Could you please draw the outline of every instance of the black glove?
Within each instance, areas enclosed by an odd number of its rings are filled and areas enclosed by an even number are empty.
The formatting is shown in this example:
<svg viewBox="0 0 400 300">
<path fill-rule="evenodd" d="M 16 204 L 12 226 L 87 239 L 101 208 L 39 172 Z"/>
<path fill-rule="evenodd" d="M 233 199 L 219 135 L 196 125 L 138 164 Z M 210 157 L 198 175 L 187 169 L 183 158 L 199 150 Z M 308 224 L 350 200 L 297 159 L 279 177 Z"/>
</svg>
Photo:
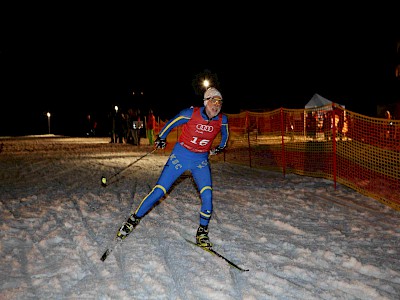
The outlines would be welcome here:
<svg viewBox="0 0 400 300">
<path fill-rule="evenodd" d="M 222 152 L 224 149 L 223 147 L 218 146 L 210 150 L 210 155 L 216 155 Z"/>
<path fill-rule="evenodd" d="M 154 143 L 156 148 L 159 149 L 164 149 L 166 146 L 166 139 L 164 138 L 160 138 L 159 136 L 155 139 Z"/>
</svg>

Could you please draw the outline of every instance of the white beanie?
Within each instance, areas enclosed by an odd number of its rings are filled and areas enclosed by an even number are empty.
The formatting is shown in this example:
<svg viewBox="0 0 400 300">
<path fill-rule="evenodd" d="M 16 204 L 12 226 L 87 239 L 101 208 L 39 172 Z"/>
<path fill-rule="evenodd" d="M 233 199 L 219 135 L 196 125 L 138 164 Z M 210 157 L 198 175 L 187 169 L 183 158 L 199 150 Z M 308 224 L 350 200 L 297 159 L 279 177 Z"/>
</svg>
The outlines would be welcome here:
<svg viewBox="0 0 400 300">
<path fill-rule="evenodd" d="M 220 97 L 222 101 L 222 96 L 220 92 L 215 88 L 213 87 L 211 87 L 207 89 L 204 94 L 204 106 L 206 106 L 208 100 L 214 97 Z"/>
</svg>

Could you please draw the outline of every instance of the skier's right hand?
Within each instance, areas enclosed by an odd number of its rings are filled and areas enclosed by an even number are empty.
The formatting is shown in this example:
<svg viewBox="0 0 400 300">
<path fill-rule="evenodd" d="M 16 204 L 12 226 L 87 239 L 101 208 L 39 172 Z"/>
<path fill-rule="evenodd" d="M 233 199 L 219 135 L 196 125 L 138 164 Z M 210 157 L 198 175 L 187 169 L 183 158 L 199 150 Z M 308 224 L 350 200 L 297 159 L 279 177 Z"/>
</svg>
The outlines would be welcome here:
<svg viewBox="0 0 400 300">
<path fill-rule="evenodd" d="M 222 152 L 224 149 L 223 147 L 218 146 L 214 148 L 209 151 L 209 154 L 212 155 L 216 155 Z"/>
<path fill-rule="evenodd" d="M 166 146 L 166 139 L 164 138 L 160 138 L 158 135 L 154 142 L 156 149 L 164 149 Z"/>
</svg>

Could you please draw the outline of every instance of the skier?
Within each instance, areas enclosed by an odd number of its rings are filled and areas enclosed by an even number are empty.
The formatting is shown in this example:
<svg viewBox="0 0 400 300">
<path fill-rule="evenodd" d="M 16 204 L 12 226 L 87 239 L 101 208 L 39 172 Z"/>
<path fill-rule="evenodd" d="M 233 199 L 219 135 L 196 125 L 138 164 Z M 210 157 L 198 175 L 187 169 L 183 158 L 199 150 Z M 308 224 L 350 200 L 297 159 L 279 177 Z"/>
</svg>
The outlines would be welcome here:
<svg viewBox="0 0 400 300">
<path fill-rule="evenodd" d="M 221 113 L 222 103 L 222 95 L 216 88 L 210 87 L 204 92 L 204 107 L 192 107 L 182 110 L 172 119 L 166 123 L 157 136 L 155 143 L 156 149 L 164 149 L 166 146 L 166 140 L 167 136 L 172 129 L 181 125 L 183 126 L 181 134 L 172 151 L 160 175 L 156 184 L 147 196 L 146 195 L 137 208 L 120 228 L 117 233 L 117 238 L 121 239 L 125 239 L 139 223 L 141 219 L 168 191 L 172 185 L 184 171 L 190 170 L 201 196 L 200 222 L 196 235 L 196 242 L 199 246 L 206 247 L 213 247 L 208 236 L 208 225 L 211 218 L 213 206 L 212 203 L 212 183 L 209 159 L 209 155 L 215 155 L 222 152 L 226 146 L 229 136 L 228 123 L 228 119 L 226 115 Z M 214 140 L 221 132 L 221 137 L 219 145 L 213 148 L 212 145 Z"/>
</svg>

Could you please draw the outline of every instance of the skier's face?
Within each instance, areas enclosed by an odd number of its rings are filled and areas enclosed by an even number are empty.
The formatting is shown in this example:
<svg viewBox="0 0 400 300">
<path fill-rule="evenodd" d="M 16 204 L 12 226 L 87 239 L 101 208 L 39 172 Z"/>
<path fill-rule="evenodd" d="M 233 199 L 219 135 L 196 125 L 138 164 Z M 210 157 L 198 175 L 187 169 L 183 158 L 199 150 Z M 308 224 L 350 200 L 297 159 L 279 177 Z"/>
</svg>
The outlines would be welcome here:
<svg viewBox="0 0 400 300">
<path fill-rule="evenodd" d="M 218 115 L 221 110 L 222 106 L 222 99 L 218 97 L 219 98 L 215 97 L 208 100 L 207 99 L 206 107 L 205 107 L 207 115 L 211 118 L 216 117 L 214 116 Z"/>
</svg>

